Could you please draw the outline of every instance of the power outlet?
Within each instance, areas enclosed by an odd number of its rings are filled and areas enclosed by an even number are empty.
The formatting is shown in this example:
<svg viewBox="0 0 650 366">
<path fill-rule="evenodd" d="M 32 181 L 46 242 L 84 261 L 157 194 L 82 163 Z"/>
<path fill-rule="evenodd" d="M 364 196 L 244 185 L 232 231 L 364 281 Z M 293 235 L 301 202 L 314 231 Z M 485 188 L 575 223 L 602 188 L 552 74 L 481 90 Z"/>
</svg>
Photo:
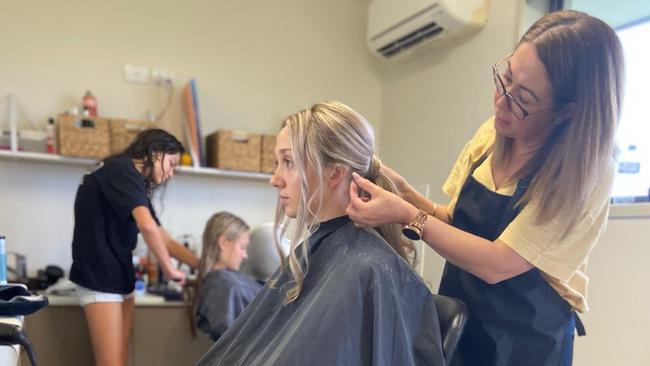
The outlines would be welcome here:
<svg viewBox="0 0 650 366">
<path fill-rule="evenodd" d="M 149 83 L 150 77 L 150 73 L 148 68 L 146 67 L 130 65 L 124 65 L 124 80 L 127 82 L 141 84 L 145 84 Z"/>
<path fill-rule="evenodd" d="M 152 83 L 157 86 L 173 86 L 175 76 L 174 72 L 169 71 L 164 69 L 153 68 L 151 74 Z"/>
</svg>

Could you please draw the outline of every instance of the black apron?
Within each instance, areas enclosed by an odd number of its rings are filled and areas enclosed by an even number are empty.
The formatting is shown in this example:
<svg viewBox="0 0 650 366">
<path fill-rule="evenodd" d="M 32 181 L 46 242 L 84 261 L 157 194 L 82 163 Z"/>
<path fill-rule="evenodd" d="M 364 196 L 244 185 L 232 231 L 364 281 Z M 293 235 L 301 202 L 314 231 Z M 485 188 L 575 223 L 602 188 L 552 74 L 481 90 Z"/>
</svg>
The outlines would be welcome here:
<svg viewBox="0 0 650 366">
<path fill-rule="evenodd" d="M 536 267 L 514 277 L 492 285 L 447 261 L 443 272 L 439 293 L 461 299 L 468 305 L 470 313 L 469 320 L 451 364 L 468 366 L 487 365 L 529 366 L 540 365 L 571 365 L 574 329 L 579 321 L 571 307 L 548 283 Z M 524 193 L 533 175 L 520 179 L 513 197 L 493 192 L 474 179 L 471 173 L 487 158 L 484 156 L 472 166 L 458 198 L 453 217 L 453 226 L 493 242 L 507 226 L 515 217 L 522 207 L 514 205 Z M 579 335 L 583 333 L 582 325 L 578 324 Z"/>
</svg>

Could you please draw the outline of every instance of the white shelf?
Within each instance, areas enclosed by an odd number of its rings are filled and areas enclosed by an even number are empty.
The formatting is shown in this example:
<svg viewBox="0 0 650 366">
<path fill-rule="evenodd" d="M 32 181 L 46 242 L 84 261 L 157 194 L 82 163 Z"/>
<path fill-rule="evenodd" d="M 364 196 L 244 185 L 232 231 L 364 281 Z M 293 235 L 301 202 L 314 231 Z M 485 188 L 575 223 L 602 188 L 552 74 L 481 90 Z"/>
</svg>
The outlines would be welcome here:
<svg viewBox="0 0 650 366">
<path fill-rule="evenodd" d="M 67 157 L 55 154 L 51 154 L 31 152 L 14 152 L 7 150 L 0 150 L 0 159 L 5 160 L 9 160 L 29 162 L 34 162 L 51 163 L 63 165 L 82 166 L 88 166 L 93 164 L 97 161 L 93 159 Z"/>
<path fill-rule="evenodd" d="M 176 166 L 176 173 L 182 175 L 195 175 L 212 176 L 244 179 L 265 181 L 266 182 L 270 179 L 271 175 L 266 173 L 241 171 L 228 170 L 204 167 Z"/>
<path fill-rule="evenodd" d="M 52 154 L 29 152 L 14 152 L 7 150 L 0 150 L 0 160 L 11 160 L 16 161 L 66 165 L 87 167 L 95 163 L 95 159 L 68 157 Z M 180 175 L 206 176 L 241 179 L 260 181 L 266 182 L 270 179 L 271 175 L 265 173 L 227 170 L 203 167 L 177 166 L 176 173 Z"/>
</svg>

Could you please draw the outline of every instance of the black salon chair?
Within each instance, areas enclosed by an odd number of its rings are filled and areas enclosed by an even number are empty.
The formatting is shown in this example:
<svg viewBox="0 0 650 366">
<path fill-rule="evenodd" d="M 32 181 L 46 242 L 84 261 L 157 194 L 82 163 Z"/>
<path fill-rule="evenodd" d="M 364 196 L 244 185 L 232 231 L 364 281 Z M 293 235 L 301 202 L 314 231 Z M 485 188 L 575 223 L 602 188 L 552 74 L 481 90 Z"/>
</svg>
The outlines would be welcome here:
<svg viewBox="0 0 650 366">
<path fill-rule="evenodd" d="M 443 351 L 446 365 L 450 365 L 455 350 L 461 337 L 469 315 L 468 309 L 465 303 L 455 298 L 439 295 L 433 295 L 438 315 L 443 345 Z"/>
</svg>

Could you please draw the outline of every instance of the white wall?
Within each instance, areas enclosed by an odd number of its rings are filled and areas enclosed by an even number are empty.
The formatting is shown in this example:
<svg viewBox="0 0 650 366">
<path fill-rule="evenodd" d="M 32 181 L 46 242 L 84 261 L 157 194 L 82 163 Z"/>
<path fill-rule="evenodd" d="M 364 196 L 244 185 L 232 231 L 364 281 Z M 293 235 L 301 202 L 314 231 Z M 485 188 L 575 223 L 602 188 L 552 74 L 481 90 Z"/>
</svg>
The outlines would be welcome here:
<svg viewBox="0 0 650 366">
<path fill-rule="evenodd" d="M 635 218 L 610 218 L 607 229 L 591 255 L 588 272 L 590 279 L 588 297 L 591 310 L 581 317 L 586 326 L 587 336 L 575 339 L 575 366 L 650 365 L 650 322 L 648 280 L 650 276 L 650 207 L 646 207 L 646 214 Z"/>
<path fill-rule="evenodd" d="M 123 83 L 122 67 L 127 64 L 164 68 L 176 72 L 178 82 L 183 83 L 190 77 L 197 78 L 204 131 L 210 132 L 218 128 L 234 128 L 263 132 L 277 132 L 280 119 L 291 112 L 326 98 L 344 100 L 364 113 L 377 127 L 380 113 L 381 82 L 372 70 L 374 58 L 365 51 L 365 0 L 340 0 L 218 1 L 200 0 L 188 2 L 149 0 L 111 2 L 76 0 L 62 2 L 38 1 L 6 3 L 0 16 L 0 97 L 12 91 L 32 119 L 43 124 L 47 117 L 77 104 L 88 88 L 98 97 L 100 115 L 113 117 L 144 118 L 148 109 L 158 112 L 165 103 L 165 90 Z M 183 117 L 178 93 L 172 108 L 161 125 L 180 134 L 179 122 Z"/>
<path fill-rule="evenodd" d="M 88 88 L 98 97 L 100 115 L 110 117 L 145 118 L 148 108 L 158 114 L 166 100 L 166 91 L 152 87 L 125 83 L 121 77 L 124 64 L 163 68 L 175 72 L 178 86 L 191 77 L 197 78 L 203 131 L 209 133 L 219 128 L 236 129 L 268 133 L 277 132 L 283 117 L 322 99 L 343 100 L 366 115 L 379 133 L 381 82 L 375 71 L 376 61 L 365 48 L 366 0 L 191 1 L 151 0 L 109 2 L 78 0 L 60 2 L 40 1 L 4 3 L 0 18 L 0 99 L 13 92 L 21 108 L 20 120 L 22 127 L 30 127 L 29 120 L 42 126 L 47 118 L 78 104 Z M 48 263 L 69 267 L 73 221 L 72 212 L 75 190 L 84 169 L 79 167 L 0 161 L 0 233 L 7 235 L 8 248 L 28 255 L 28 269 L 32 272 Z M 191 233 L 198 237 L 210 213 L 225 209 L 238 213 L 253 225 L 273 220 L 276 193 L 265 183 L 191 176 L 178 176 L 170 183 L 164 203 L 163 224 L 176 234 Z M 159 124 L 182 137 L 181 122 L 184 118 L 177 89 L 171 108 Z M 0 103 L 0 125 L 5 122 L 4 103 Z"/>
</svg>

